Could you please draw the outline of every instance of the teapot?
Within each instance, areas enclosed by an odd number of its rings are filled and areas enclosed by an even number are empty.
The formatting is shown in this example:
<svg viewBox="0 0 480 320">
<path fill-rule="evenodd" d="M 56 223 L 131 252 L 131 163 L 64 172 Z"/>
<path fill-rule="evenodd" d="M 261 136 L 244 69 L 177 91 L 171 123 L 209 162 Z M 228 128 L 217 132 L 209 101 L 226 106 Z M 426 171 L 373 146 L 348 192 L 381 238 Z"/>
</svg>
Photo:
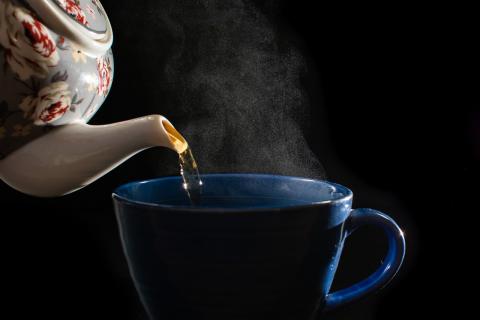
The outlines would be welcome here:
<svg viewBox="0 0 480 320">
<path fill-rule="evenodd" d="M 99 0 L 0 0 L 0 107 L 0 179 L 12 187 L 26 194 L 43 197 L 61 196 L 79 189 L 93 182 L 135 154 L 147 148 L 161 146 L 180 152 L 186 148 L 186 142 L 170 122 L 161 115 L 154 115 L 106 125 L 91 125 L 87 124 L 105 100 L 111 88 L 114 72 L 113 57 L 111 49 L 113 38 L 112 28 L 104 9 Z"/>
</svg>

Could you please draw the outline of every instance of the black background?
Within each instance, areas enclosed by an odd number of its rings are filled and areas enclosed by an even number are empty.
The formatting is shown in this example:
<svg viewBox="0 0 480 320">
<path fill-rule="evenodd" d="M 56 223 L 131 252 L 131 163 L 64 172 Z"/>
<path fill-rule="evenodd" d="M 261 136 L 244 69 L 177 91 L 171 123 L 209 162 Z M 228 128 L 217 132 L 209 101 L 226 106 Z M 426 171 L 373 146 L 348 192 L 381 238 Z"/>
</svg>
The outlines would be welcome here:
<svg viewBox="0 0 480 320">
<path fill-rule="evenodd" d="M 309 144 L 326 169 L 329 179 L 350 187 L 355 193 L 355 207 L 375 207 L 390 214 L 405 229 L 408 251 L 405 264 L 398 277 L 382 292 L 327 315 L 325 319 L 373 319 L 404 318 L 422 313 L 460 316 L 468 307 L 467 296 L 457 294 L 459 285 L 469 283 L 474 266 L 470 246 L 475 240 L 475 225 L 471 223 L 478 211 L 475 203 L 478 189 L 474 184 L 478 172 L 480 112 L 478 106 L 478 56 L 474 51 L 478 25 L 470 8 L 433 6 L 403 3 L 399 5 L 381 3 L 350 6 L 323 2 L 283 1 L 279 11 L 269 12 L 268 0 L 255 2 L 283 32 L 294 34 L 297 46 L 307 58 L 309 71 L 302 79 L 311 102 L 310 129 L 305 132 Z M 1 313 L 15 314 L 14 319 L 46 317 L 53 319 L 146 319 L 130 279 L 122 253 L 111 203 L 111 191 L 120 183 L 152 177 L 158 173 L 157 159 L 175 164 L 175 157 L 163 150 L 148 150 L 138 155 L 87 188 L 59 199 L 35 199 L 0 184 L 2 204 L 2 287 L 5 294 Z M 143 36 L 134 29 L 145 30 L 149 27 L 138 18 L 133 22 L 125 19 L 131 11 L 147 9 L 149 0 L 141 4 L 103 0 L 116 34 L 114 48 L 116 67 L 114 87 L 107 101 L 91 123 L 109 123 L 151 113 L 150 102 L 141 99 L 142 81 L 155 82 L 155 72 L 140 71 L 137 48 Z M 335 284 L 336 289 L 368 275 L 379 263 L 385 250 L 381 235 L 375 230 L 366 229 L 358 232 L 348 241 Z M 173 123 L 184 120 L 186 115 L 174 114 L 170 117 Z M 164 95 L 175 96 L 179 92 L 171 91 Z"/>
</svg>

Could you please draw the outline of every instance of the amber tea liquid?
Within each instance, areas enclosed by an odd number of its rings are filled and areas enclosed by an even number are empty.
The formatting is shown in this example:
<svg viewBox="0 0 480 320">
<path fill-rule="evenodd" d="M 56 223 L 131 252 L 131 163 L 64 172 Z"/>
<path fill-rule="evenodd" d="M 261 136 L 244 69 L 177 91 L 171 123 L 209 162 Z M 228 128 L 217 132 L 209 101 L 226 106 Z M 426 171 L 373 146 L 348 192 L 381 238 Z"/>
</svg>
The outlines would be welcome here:
<svg viewBox="0 0 480 320">
<path fill-rule="evenodd" d="M 183 186 L 193 206 L 194 205 L 199 203 L 203 183 L 202 183 L 198 169 L 198 167 L 190 147 L 184 138 L 171 126 L 167 123 L 164 123 L 164 126 L 167 131 L 169 138 L 178 154 L 179 158 L 180 171 L 183 181 Z"/>
<path fill-rule="evenodd" d="M 191 148 L 187 145 L 186 150 L 179 154 L 180 173 L 182 177 L 183 181 L 183 187 L 186 191 L 188 196 L 189 196 L 190 200 L 193 205 L 198 204 L 200 200 L 201 190 L 203 184 L 200 177 L 197 165 L 192 153 Z"/>
</svg>

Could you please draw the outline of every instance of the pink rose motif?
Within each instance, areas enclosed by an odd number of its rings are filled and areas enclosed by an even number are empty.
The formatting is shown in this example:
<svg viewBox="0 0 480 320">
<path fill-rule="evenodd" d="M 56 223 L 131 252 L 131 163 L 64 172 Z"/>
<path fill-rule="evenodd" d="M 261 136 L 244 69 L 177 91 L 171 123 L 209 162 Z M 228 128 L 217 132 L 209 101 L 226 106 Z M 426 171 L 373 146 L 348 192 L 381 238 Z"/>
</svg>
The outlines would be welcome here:
<svg viewBox="0 0 480 320">
<path fill-rule="evenodd" d="M 11 0 L 2 0 L 0 3 L 0 43 L 5 49 L 5 54 L 7 63 L 13 71 L 22 80 L 26 80 L 33 76 L 41 78 L 45 78 L 49 72 L 48 68 L 56 66 L 59 61 L 59 57 L 54 40 L 46 27 L 35 18 L 32 13 L 25 8 L 14 4 Z"/>
<path fill-rule="evenodd" d="M 60 7 L 64 9 L 67 13 L 77 21 L 82 24 L 84 25 L 88 25 L 88 22 L 85 14 L 77 1 L 71 0 L 56 0 Z"/>
<path fill-rule="evenodd" d="M 60 118 L 65 114 L 72 104 L 72 99 L 70 93 L 68 84 L 62 80 L 57 82 L 54 82 L 40 90 L 36 96 L 28 96 L 24 98 L 19 107 L 24 111 L 24 116 L 33 119 L 35 125 L 43 125 L 51 123 Z"/>
<path fill-rule="evenodd" d="M 112 73 L 111 62 L 109 58 L 107 57 L 99 57 L 101 58 L 97 58 L 97 68 L 99 77 L 98 88 L 97 90 L 98 94 L 102 94 L 106 97 L 108 93 L 111 85 L 112 77 Z"/>
</svg>

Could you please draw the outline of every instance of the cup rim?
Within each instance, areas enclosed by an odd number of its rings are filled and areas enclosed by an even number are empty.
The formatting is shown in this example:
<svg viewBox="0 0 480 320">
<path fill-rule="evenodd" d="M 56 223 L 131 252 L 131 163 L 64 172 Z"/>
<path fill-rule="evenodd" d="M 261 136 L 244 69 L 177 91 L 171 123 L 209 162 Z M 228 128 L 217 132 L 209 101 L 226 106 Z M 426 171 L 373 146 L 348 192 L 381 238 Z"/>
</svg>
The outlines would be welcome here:
<svg viewBox="0 0 480 320">
<path fill-rule="evenodd" d="M 340 184 L 325 180 L 296 176 L 272 174 L 242 173 L 212 173 L 210 174 L 202 174 L 201 177 L 213 177 L 217 176 L 228 177 L 264 177 L 301 180 L 303 181 L 318 182 L 333 186 L 342 189 L 344 195 L 337 199 L 332 199 L 320 201 L 315 201 L 307 204 L 295 205 L 288 205 L 266 208 L 257 208 L 253 207 L 241 208 L 219 208 L 197 207 L 169 205 L 136 200 L 120 195 L 120 191 L 133 185 L 145 184 L 155 182 L 161 180 L 177 180 L 182 178 L 178 175 L 170 176 L 164 176 L 157 178 L 134 181 L 128 182 L 121 185 L 114 189 L 112 196 L 113 200 L 133 206 L 152 209 L 178 212 L 193 213 L 241 213 L 273 211 L 298 210 L 298 209 L 313 208 L 330 204 L 338 204 L 343 202 L 350 201 L 353 197 L 353 192 L 348 188 Z"/>
</svg>

